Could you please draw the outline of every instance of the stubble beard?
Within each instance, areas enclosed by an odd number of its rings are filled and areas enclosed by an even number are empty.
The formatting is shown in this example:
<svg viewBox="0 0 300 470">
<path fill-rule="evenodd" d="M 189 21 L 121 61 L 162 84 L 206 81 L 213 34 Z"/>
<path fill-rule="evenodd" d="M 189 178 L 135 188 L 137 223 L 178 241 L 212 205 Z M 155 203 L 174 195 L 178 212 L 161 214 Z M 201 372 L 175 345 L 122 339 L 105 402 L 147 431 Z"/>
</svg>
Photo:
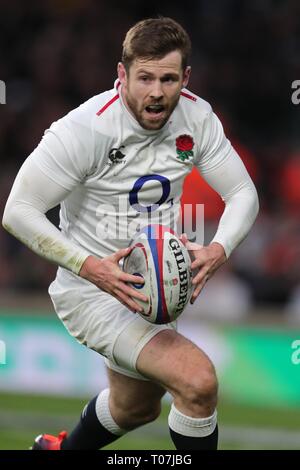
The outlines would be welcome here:
<svg viewBox="0 0 300 470">
<path fill-rule="evenodd" d="M 127 90 L 126 98 L 126 102 L 128 107 L 138 123 L 139 123 L 141 127 L 147 130 L 160 130 L 167 122 L 178 103 L 180 96 L 175 100 L 171 107 L 166 110 L 166 116 L 161 120 L 157 122 L 145 119 L 142 115 L 144 108 L 140 111 L 137 103 L 135 99 L 130 96 L 129 90 Z"/>
</svg>

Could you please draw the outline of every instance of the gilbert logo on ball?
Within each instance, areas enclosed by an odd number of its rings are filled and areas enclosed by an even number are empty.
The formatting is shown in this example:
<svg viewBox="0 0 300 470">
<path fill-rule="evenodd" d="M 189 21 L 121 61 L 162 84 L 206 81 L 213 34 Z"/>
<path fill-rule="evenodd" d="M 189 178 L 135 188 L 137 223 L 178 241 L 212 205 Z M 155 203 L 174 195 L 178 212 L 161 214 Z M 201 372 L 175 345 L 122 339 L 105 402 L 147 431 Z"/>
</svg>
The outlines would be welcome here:
<svg viewBox="0 0 300 470">
<path fill-rule="evenodd" d="M 132 251 L 125 259 L 123 268 L 125 272 L 143 277 L 144 281 L 144 285 L 132 285 L 137 289 L 148 297 L 149 301 L 147 303 L 134 299 L 143 307 L 144 312 L 140 314 L 144 319 L 152 323 L 161 324 L 168 323 L 176 320 L 183 311 L 190 299 L 192 292 L 192 279 L 191 262 L 189 254 L 183 243 L 179 239 L 178 235 L 170 228 L 159 224 L 153 224 L 145 227 L 138 232 L 131 242 Z"/>
</svg>

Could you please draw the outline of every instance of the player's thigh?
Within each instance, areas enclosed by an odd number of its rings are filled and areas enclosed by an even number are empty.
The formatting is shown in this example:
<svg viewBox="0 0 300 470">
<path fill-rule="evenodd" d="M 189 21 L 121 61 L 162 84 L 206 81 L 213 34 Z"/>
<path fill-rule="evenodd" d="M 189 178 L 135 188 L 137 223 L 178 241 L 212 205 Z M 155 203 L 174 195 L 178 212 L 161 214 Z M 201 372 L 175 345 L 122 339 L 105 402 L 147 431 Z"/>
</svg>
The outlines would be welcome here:
<svg viewBox="0 0 300 470">
<path fill-rule="evenodd" d="M 172 395 L 185 392 L 190 390 L 213 389 L 217 387 L 217 381 L 214 367 L 208 356 L 197 346 L 189 340 L 174 330 L 164 330 L 159 333 L 150 340 L 143 348 L 138 357 L 136 367 L 138 372 L 152 380 L 160 384 L 169 391 Z"/>
<path fill-rule="evenodd" d="M 139 380 L 119 373 L 109 368 L 107 368 L 110 390 L 110 396 L 114 406 L 121 410 L 128 412 L 128 410 L 132 410 L 137 414 L 143 414 L 149 412 L 154 408 L 160 408 L 160 403 L 161 399 L 166 392 L 166 390 L 160 385 L 148 380 Z"/>
</svg>

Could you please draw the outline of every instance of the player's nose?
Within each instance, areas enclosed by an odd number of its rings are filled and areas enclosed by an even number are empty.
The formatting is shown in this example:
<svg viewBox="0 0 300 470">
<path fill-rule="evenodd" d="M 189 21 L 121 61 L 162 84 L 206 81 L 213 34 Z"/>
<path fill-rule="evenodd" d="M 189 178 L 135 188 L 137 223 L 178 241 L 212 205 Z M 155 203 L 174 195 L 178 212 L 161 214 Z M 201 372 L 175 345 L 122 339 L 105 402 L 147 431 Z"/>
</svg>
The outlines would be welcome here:
<svg viewBox="0 0 300 470">
<path fill-rule="evenodd" d="M 163 91 L 161 82 L 159 80 L 155 80 L 153 83 L 153 85 L 150 93 L 150 97 L 156 100 L 158 100 L 162 98 L 163 96 Z"/>
</svg>

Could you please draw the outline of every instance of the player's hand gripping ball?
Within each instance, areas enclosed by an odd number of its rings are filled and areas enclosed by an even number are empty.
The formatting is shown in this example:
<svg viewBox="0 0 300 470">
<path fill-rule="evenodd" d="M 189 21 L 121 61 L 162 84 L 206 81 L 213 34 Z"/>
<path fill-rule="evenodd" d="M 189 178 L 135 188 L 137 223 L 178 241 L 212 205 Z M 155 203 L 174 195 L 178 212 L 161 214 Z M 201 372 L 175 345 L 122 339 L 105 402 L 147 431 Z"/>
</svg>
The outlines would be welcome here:
<svg viewBox="0 0 300 470">
<path fill-rule="evenodd" d="M 173 230 L 163 225 L 153 224 L 145 227 L 140 231 L 136 235 L 130 243 L 132 250 L 128 256 L 124 260 L 123 270 L 128 273 L 143 277 L 144 281 L 144 285 L 138 285 L 132 284 L 133 288 L 137 289 L 148 297 L 148 303 L 135 299 L 143 308 L 144 312 L 139 314 L 146 320 L 152 323 L 161 324 L 168 323 L 176 320 L 183 311 L 190 299 L 192 292 L 192 281 L 191 260 L 188 252 L 184 245 Z"/>
</svg>

